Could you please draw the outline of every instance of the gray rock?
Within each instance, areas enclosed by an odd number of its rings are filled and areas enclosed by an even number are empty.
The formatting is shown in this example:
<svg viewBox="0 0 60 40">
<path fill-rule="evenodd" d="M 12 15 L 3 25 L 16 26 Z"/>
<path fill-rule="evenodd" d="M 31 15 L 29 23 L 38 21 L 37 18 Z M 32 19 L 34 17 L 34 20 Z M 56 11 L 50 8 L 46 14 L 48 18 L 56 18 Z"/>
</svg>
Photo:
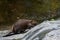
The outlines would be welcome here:
<svg viewBox="0 0 60 40">
<path fill-rule="evenodd" d="M 4 30 L 6 31 L 0 31 L 0 37 L 1 37 L 9 33 L 9 30 Z"/>
<path fill-rule="evenodd" d="M 9 33 L 11 31 L 9 30 L 3 30 L 5 31 L 0 31 L 0 40 L 11 40 L 16 39 L 20 39 L 25 35 L 23 34 L 18 34 L 6 37 L 1 37 Z"/>
<path fill-rule="evenodd" d="M 46 34 L 44 38 L 41 40 L 60 40 L 60 29 L 56 30 L 54 30 Z"/>
<path fill-rule="evenodd" d="M 54 32 L 58 34 L 58 31 L 55 30 L 60 30 L 60 20 L 55 20 L 57 21 L 45 21 L 38 25 L 33 28 L 27 32 L 23 34 L 11 35 L 13 36 L 6 37 L 2 37 L 4 34 L 5 36 L 8 31 L 1 31 L 0 34 L 0 39 L 3 40 L 11 40 L 15 39 L 28 40 L 46 40 L 46 38 L 48 38 L 47 40 L 49 40 L 49 37 L 50 33 L 49 35 L 50 31 L 52 34 L 52 35 L 55 35 L 52 31 L 56 31 L 57 32 Z M 52 37 L 52 39 L 54 40 L 55 40 L 55 39 L 53 39 L 55 37 L 53 36 Z M 46 36 L 47 34 L 48 36 Z M 58 38 L 60 38 L 59 36 Z M 56 39 L 56 40 L 57 40 L 59 39 Z M 56 36 L 56 37 L 57 37 L 58 36 Z M 50 36 L 50 38 L 51 38 L 51 37 Z M 60 35 L 60 34 L 59 34 L 59 35 Z"/>
<path fill-rule="evenodd" d="M 46 34 L 54 30 L 60 29 L 60 20 L 58 21 L 45 21 L 42 23 L 36 26 L 27 32 L 25 36 L 21 39 L 23 40 L 42 40 L 45 36 Z"/>
</svg>

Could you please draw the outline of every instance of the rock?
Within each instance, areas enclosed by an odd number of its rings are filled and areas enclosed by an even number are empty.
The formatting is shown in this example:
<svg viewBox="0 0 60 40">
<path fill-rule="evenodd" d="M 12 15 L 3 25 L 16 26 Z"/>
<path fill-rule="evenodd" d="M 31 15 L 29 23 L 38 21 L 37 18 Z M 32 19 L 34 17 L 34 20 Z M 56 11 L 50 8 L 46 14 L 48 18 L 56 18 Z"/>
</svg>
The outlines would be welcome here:
<svg viewBox="0 0 60 40">
<path fill-rule="evenodd" d="M 44 38 L 41 40 L 60 40 L 60 29 L 56 30 L 54 30 L 46 34 Z"/>
<path fill-rule="evenodd" d="M 23 37 L 25 35 L 23 34 L 19 34 L 6 37 L 1 37 L 9 33 L 9 30 L 4 30 L 6 31 L 0 31 L 0 40 L 8 40 L 19 39 Z"/>
<path fill-rule="evenodd" d="M 0 31 L 0 37 L 1 37 L 9 33 L 9 30 L 4 30 L 6 31 Z"/>
<path fill-rule="evenodd" d="M 57 37 L 58 35 L 60 35 L 59 33 L 60 33 L 59 31 L 56 30 L 60 30 L 60 20 L 56 20 L 56 21 L 45 21 L 40 24 L 39 24 L 27 32 L 23 34 L 17 34 L 17 35 L 13 35 L 8 37 L 2 37 L 3 35 L 6 35 L 7 31 L 3 31 L 3 33 L 2 32 L 0 32 L 1 33 L 0 38 L 1 40 L 6 40 L 7 39 L 13 40 L 13 39 L 19 39 L 19 40 L 21 39 L 21 40 L 46 40 L 47 37 L 47 40 L 51 39 L 51 40 L 55 40 L 55 37 Z M 59 34 L 55 36 L 52 36 L 52 38 L 50 37 L 50 35 L 55 35 L 55 34 Z M 59 40 L 56 38 L 56 40 Z M 59 36 L 58 38 L 60 38 Z M 55 32 L 52 31 L 55 31 Z M 54 34 L 54 33 L 56 33 Z M 5 33 L 5 34 L 4 34 Z M 48 35 L 48 36 L 47 35 Z"/>
<path fill-rule="evenodd" d="M 42 40 L 45 36 L 46 34 L 54 30 L 56 30 L 60 29 L 60 20 L 58 21 L 45 21 L 42 23 L 36 26 L 27 32 L 26 35 L 21 39 L 24 40 Z"/>
</svg>

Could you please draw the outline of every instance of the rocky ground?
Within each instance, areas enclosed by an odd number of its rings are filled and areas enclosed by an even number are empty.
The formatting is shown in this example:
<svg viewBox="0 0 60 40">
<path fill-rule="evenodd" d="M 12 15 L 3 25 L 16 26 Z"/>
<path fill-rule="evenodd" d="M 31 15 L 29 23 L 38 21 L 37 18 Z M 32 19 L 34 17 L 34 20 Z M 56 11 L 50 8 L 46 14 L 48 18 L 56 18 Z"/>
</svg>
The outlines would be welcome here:
<svg viewBox="0 0 60 40">
<path fill-rule="evenodd" d="M 2 36 L 7 34 L 9 31 L 9 30 L 0 31 L 0 40 L 10 40 L 8 39 L 13 40 L 13 39 L 26 40 L 60 40 L 60 20 L 57 20 L 53 21 L 45 21 L 40 24 L 39 24 L 27 32 L 26 33 L 14 35 L 6 37 L 2 37 Z"/>
</svg>

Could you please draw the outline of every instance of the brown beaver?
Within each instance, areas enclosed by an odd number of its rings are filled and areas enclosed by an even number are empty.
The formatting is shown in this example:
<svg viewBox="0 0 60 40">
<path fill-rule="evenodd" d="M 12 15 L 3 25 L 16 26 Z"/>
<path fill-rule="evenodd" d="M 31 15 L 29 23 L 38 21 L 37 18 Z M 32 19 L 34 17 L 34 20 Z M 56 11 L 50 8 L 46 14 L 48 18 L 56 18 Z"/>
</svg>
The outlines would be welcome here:
<svg viewBox="0 0 60 40">
<path fill-rule="evenodd" d="M 37 21 L 33 20 L 25 19 L 21 19 L 19 20 L 14 24 L 12 26 L 12 31 L 6 35 L 4 36 L 2 37 L 4 37 L 16 34 L 23 33 L 24 33 L 26 29 L 30 29 L 35 26 L 37 25 Z"/>
</svg>

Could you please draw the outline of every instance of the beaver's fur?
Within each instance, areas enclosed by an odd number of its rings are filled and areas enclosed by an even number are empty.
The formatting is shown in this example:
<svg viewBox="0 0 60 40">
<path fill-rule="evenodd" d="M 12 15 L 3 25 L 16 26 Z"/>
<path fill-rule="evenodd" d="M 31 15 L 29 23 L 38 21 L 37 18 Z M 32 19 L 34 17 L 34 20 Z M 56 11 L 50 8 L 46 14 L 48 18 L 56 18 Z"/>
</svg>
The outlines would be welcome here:
<svg viewBox="0 0 60 40">
<path fill-rule="evenodd" d="M 33 20 L 23 19 L 18 20 L 15 24 L 12 25 L 12 31 L 6 35 L 4 37 L 16 34 L 20 33 L 24 33 L 26 29 L 29 29 L 37 25 L 37 21 Z"/>
</svg>

